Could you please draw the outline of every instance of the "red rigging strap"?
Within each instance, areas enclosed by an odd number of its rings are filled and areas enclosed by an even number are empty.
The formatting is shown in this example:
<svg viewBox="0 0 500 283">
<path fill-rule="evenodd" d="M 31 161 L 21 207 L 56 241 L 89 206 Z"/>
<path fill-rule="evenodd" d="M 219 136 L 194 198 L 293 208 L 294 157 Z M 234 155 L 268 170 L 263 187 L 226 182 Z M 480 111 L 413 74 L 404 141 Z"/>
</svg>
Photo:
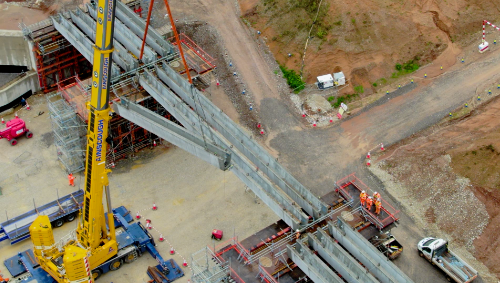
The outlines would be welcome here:
<svg viewBox="0 0 500 283">
<path fill-rule="evenodd" d="M 171 23 L 172 29 L 176 39 L 177 45 L 179 49 L 181 57 L 183 61 L 184 66 L 188 77 L 189 83 L 192 84 L 192 79 L 190 75 L 189 69 L 186 62 L 183 51 L 181 43 L 179 39 L 179 36 L 177 32 L 173 18 L 168 2 L 168 0 L 164 0 L 167 10 L 169 18 Z"/>
<path fill-rule="evenodd" d="M 142 44 L 140 52 L 140 56 L 139 59 L 142 60 L 143 54 L 143 52 L 147 36 L 150 20 L 151 15 L 153 6 L 154 0 L 151 0 L 150 3 L 148 11 L 146 26 L 145 28 L 143 41 Z"/>
</svg>

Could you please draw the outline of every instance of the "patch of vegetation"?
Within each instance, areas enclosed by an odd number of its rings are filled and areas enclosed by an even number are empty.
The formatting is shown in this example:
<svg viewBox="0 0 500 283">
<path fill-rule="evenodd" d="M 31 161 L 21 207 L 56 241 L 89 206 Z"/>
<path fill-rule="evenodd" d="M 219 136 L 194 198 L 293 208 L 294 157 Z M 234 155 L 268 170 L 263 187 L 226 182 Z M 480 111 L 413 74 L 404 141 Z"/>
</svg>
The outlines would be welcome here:
<svg viewBox="0 0 500 283">
<path fill-rule="evenodd" d="M 279 66 L 283 74 L 283 75 L 286 79 L 289 86 L 293 89 L 295 93 L 298 93 L 305 88 L 305 83 L 297 73 L 293 70 L 289 69 L 284 66 L 281 65 Z"/>
<path fill-rule="evenodd" d="M 414 59 L 402 64 L 397 63 L 395 66 L 395 68 L 397 72 L 392 73 L 391 77 L 393 78 L 397 78 L 403 75 L 408 74 L 414 72 L 419 69 L 420 65 L 415 61 L 419 60 L 416 58 Z"/>
<path fill-rule="evenodd" d="M 342 25 L 342 21 L 339 20 L 339 21 L 333 23 L 334 25 L 341 26 Z"/>
<path fill-rule="evenodd" d="M 376 87 L 378 86 L 377 82 L 372 83 L 373 86 Z"/>
<path fill-rule="evenodd" d="M 351 21 L 354 25 L 356 22 L 357 21 L 353 18 L 352 17 Z"/>
<path fill-rule="evenodd" d="M 316 33 L 316 36 L 321 39 L 325 38 L 323 37 L 327 35 L 327 31 L 322 29 L 321 27 L 318 27 L 318 29 Z"/>
<path fill-rule="evenodd" d="M 482 150 L 488 150 L 492 152 L 492 153 L 496 152 L 496 150 L 492 144 L 488 144 L 490 145 L 484 146 L 481 148 L 479 149 Z"/>
<path fill-rule="evenodd" d="M 364 93 L 364 89 L 362 85 L 356 85 L 358 86 L 354 86 L 354 90 L 357 94 L 361 94 Z"/>
<path fill-rule="evenodd" d="M 341 103 L 349 103 L 356 99 L 357 98 L 359 98 L 359 94 L 357 93 L 353 94 L 349 94 L 342 96 L 337 97 L 335 102 L 332 105 L 332 107 L 336 108 L 340 107 Z M 335 100 L 335 97 L 331 96 L 327 100 L 331 102 Z"/>
</svg>

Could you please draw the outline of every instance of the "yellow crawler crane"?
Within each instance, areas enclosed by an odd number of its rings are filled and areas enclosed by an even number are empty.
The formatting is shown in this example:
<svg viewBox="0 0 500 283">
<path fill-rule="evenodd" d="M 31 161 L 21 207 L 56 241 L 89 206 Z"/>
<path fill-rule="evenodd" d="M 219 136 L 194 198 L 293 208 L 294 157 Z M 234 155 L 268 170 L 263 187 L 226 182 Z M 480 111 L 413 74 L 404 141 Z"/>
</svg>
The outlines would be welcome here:
<svg viewBox="0 0 500 283">
<path fill-rule="evenodd" d="M 30 227 L 30 232 L 34 246 L 34 253 L 42 268 L 47 272 L 59 283 L 91 282 L 101 274 L 91 272 L 95 268 L 115 256 L 118 251 L 118 245 L 116 239 L 114 221 L 111 205 L 107 174 L 111 171 L 105 168 L 106 156 L 106 138 L 108 134 L 109 112 L 109 94 L 111 62 L 113 47 L 113 35 L 116 0 L 99 0 L 97 4 L 98 15 L 96 29 L 96 40 L 94 49 L 91 100 L 88 106 L 90 112 L 88 124 L 85 175 L 85 191 L 82 212 L 80 216 L 78 227 L 74 236 L 55 243 L 50 222 L 48 216 L 39 216 Z M 107 229 L 103 205 L 103 191 L 106 192 L 108 218 L 107 222 L 109 229 Z M 110 264 L 112 270 L 114 265 L 117 269 L 122 263 L 118 261 Z"/>
</svg>

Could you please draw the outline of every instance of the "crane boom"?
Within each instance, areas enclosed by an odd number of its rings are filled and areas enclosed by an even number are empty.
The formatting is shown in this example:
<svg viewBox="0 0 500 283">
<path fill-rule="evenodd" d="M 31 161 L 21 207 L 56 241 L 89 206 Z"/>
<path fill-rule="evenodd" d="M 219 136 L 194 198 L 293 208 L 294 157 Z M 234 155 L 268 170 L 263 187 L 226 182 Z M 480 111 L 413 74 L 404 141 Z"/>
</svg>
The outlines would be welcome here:
<svg viewBox="0 0 500 283">
<path fill-rule="evenodd" d="M 108 184 L 108 174 L 110 170 L 106 169 L 106 139 L 108 135 L 109 113 L 109 92 L 113 45 L 113 37 L 116 0 L 98 0 L 97 9 L 96 39 L 94 49 L 91 94 L 91 99 L 87 106 L 90 112 L 88 121 L 84 196 L 83 207 L 75 237 L 59 244 L 55 243 L 50 222 L 47 216 L 38 216 L 30 227 L 35 254 L 42 268 L 54 278 L 58 283 L 87 282 L 91 283 L 98 275 L 90 271 L 115 256 L 118 250 Z M 103 204 L 103 191 L 106 192 L 108 218 L 107 221 L 109 232 L 107 228 Z"/>
</svg>

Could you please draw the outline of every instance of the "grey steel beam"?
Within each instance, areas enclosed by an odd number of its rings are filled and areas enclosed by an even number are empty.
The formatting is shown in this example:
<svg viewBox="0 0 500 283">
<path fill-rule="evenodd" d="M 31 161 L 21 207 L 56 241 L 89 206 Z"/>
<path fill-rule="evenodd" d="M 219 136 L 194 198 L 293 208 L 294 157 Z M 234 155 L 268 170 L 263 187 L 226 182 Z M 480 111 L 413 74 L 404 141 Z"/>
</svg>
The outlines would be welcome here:
<svg viewBox="0 0 500 283">
<path fill-rule="evenodd" d="M 283 209 L 281 205 L 272 197 L 268 194 L 255 182 L 237 165 L 235 163 L 230 169 L 242 182 L 254 192 L 257 197 L 258 197 L 272 210 L 289 226 L 294 230 L 300 229 L 301 225 L 299 221 L 288 211 Z"/>
<path fill-rule="evenodd" d="M 310 215 L 316 219 L 328 212 L 328 206 L 310 192 L 297 181 L 273 158 L 256 142 L 235 124 L 228 116 L 223 113 L 210 101 L 176 72 L 165 63 L 162 68 L 155 66 L 158 77 L 171 88 L 203 118 L 227 139 L 288 195 L 296 202 Z M 291 187 L 286 180 L 291 181 Z"/>
<path fill-rule="evenodd" d="M 343 283 L 344 281 L 336 274 L 320 259 L 316 256 L 301 242 L 297 241 L 294 247 L 290 245 L 287 246 L 287 254 L 292 260 L 313 282 L 320 283 Z"/>
<path fill-rule="evenodd" d="M 271 182 L 258 172 L 250 162 L 240 156 L 242 154 L 237 151 L 222 138 L 218 133 L 214 133 L 208 125 L 199 119 L 199 116 L 177 96 L 164 85 L 152 74 L 146 70 L 139 80 L 140 85 L 166 109 L 170 113 L 176 117 L 181 123 L 192 131 L 195 131 L 209 139 L 219 146 L 231 153 L 233 164 L 236 164 L 262 188 L 272 197 L 278 202 L 283 209 L 288 211 L 298 220 L 301 225 L 307 225 L 308 221 L 308 216 L 303 213 L 298 205 L 293 203 L 288 197 L 275 188 Z M 281 216 L 281 213 L 277 216 Z"/>
<path fill-rule="evenodd" d="M 112 106 L 115 112 L 124 118 L 136 124 L 192 154 L 224 171 L 228 169 L 231 164 L 231 157 L 228 152 L 218 147 L 211 144 L 206 144 L 200 136 L 193 135 L 184 128 L 176 124 L 140 105 L 129 102 L 127 99 L 121 98 L 120 103 L 113 103 Z"/>
<path fill-rule="evenodd" d="M 395 283 L 414 282 L 398 268 L 387 258 L 382 254 L 372 245 L 358 232 L 349 226 L 345 221 L 338 217 L 337 227 L 330 222 L 329 221 L 328 226 L 329 233 L 345 248 L 369 270 L 380 282 L 389 283 Z"/>
<path fill-rule="evenodd" d="M 59 14 L 52 17 L 51 18 L 54 26 L 58 32 L 62 35 L 93 65 L 93 48 L 94 44 L 75 26 L 71 23 L 64 17 L 60 14 Z M 111 69 L 111 75 L 112 77 L 120 75 L 120 69 L 113 61 Z"/>
<path fill-rule="evenodd" d="M 140 38 L 142 39 L 144 35 L 146 24 L 142 18 L 141 18 L 125 5 L 118 0 L 115 13 L 117 18 L 130 28 L 130 30 Z M 159 54 L 163 57 L 172 54 L 176 51 L 171 44 L 166 41 L 162 36 L 157 33 L 157 31 L 150 26 L 148 29 L 148 33 L 146 39 L 146 43 L 150 46 Z"/>
<path fill-rule="evenodd" d="M 132 32 L 119 20 L 115 18 L 114 25 L 114 38 L 124 45 L 126 48 L 138 58 L 140 57 L 140 51 L 142 43 L 142 40 L 139 38 Z M 145 45 L 142 61 L 147 64 L 153 62 L 156 58 L 156 53 L 152 49 Z M 87 4 L 88 11 L 90 16 L 95 20 L 97 19 L 97 11 L 91 4 Z"/>
<path fill-rule="evenodd" d="M 202 129 L 200 125 L 201 122 L 199 116 L 195 115 L 178 97 L 171 93 L 169 89 L 165 88 L 158 80 L 154 79 L 154 75 L 147 70 L 145 70 L 144 75 L 139 76 L 139 84 L 152 96 L 171 114 L 186 128 L 192 132 L 195 132 L 201 135 L 206 133 L 202 133 Z"/>
<path fill-rule="evenodd" d="M 96 23 L 89 15 L 85 13 L 78 7 L 74 12 L 70 11 L 70 16 L 74 24 L 81 30 L 95 43 L 95 37 Z M 124 47 L 116 40 L 114 40 L 114 50 L 112 55 L 113 57 L 113 61 L 126 71 L 129 71 L 135 69 L 139 66 L 138 61 L 132 57 Z"/>
<path fill-rule="evenodd" d="M 317 229 L 316 234 L 307 234 L 309 245 L 329 264 L 349 283 L 376 283 L 380 282 L 376 279 L 362 266 L 328 235 L 321 229 Z"/>
</svg>

